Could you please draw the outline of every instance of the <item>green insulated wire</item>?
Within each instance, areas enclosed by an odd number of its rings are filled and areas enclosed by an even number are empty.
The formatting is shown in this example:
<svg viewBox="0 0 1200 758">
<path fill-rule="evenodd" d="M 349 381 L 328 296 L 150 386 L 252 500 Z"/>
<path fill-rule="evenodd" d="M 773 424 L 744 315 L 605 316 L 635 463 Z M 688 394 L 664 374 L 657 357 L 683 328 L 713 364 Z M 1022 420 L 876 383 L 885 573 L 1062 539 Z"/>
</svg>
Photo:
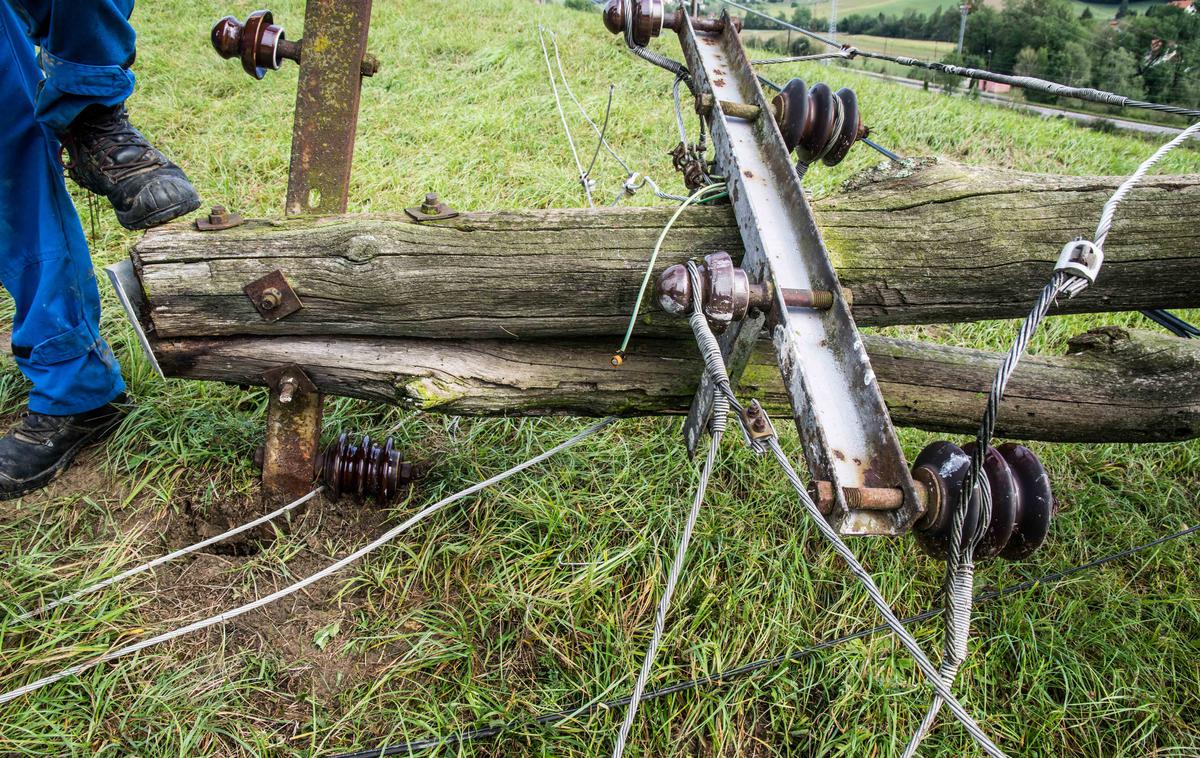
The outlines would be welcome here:
<svg viewBox="0 0 1200 758">
<path fill-rule="evenodd" d="M 687 207 L 705 201 L 713 201 L 725 195 L 726 184 L 713 184 L 701 188 L 688 197 L 678 208 L 664 227 L 656 243 L 648 263 L 646 270 L 623 341 L 611 360 L 614 366 L 621 366 L 626 354 L 655 265 L 663 243 L 667 235 L 682 213 Z"/>
</svg>

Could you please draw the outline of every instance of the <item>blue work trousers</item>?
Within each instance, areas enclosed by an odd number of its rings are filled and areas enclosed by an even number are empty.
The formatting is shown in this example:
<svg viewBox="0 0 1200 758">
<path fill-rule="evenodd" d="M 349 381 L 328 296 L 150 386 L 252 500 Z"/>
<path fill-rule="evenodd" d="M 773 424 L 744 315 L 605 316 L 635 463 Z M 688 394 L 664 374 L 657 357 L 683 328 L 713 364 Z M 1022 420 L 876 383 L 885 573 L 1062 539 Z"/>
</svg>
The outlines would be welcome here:
<svg viewBox="0 0 1200 758">
<path fill-rule="evenodd" d="M 99 408 L 122 394 L 125 388 L 118 363 L 99 332 L 100 301 L 93 267 L 80 220 L 65 186 L 56 136 L 88 105 L 118 105 L 131 94 L 135 80 L 128 68 L 134 57 L 135 34 L 128 21 L 134 0 L 0 0 L 0 132 L 4 141 L 0 151 L 0 280 L 15 302 L 11 349 L 20 369 L 31 383 L 29 410 L 50 415 L 70 415 Z"/>
</svg>

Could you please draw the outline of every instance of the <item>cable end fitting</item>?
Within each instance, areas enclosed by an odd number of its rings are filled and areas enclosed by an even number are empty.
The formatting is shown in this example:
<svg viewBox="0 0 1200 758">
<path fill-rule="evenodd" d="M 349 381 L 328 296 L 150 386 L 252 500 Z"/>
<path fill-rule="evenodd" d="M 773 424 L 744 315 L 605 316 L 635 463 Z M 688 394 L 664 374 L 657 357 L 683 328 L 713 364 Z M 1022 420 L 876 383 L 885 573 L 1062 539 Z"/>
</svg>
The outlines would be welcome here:
<svg viewBox="0 0 1200 758">
<path fill-rule="evenodd" d="M 1104 254 L 1102 249 L 1091 241 L 1079 239 L 1069 243 L 1064 247 L 1057 264 L 1055 272 L 1065 272 L 1086 280 L 1089 285 L 1095 282 L 1104 261 Z"/>
<path fill-rule="evenodd" d="M 619 367 L 623 365 L 625 358 L 625 351 L 617 351 L 612 357 L 610 361 L 612 366 Z"/>
</svg>

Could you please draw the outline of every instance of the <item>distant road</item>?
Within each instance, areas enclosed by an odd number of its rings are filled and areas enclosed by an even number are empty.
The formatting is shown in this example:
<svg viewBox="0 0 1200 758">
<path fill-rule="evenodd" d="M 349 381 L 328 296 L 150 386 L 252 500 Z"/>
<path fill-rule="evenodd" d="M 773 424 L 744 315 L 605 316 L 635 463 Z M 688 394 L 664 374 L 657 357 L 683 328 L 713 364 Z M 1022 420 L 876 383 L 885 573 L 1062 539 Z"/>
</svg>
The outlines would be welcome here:
<svg viewBox="0 0 1200 758">
<path fill-rule="evenodd" d="M 1084 113 L 1047 106 L 1021 102 L 993 93 L 981 93 L 980 98 L 1002 106 L 1036 113 L 1048 117 L 1064 117 L 1085 124 L 1100 122 L 1106 122 L 1119 129 L 1157 135 L 1176 136 L 1182 129 L 1101 115 Z M 925 85 L 923 81 L 855 69 L 848 69 L 874 78 L 888 81 L 917 89 L 924 89 Z M 931 82 L 929 86 L 930 91 L 936 90 L 937 86 Z M 960 95 L 966 92 L 960 91 Z"/>
</svg>

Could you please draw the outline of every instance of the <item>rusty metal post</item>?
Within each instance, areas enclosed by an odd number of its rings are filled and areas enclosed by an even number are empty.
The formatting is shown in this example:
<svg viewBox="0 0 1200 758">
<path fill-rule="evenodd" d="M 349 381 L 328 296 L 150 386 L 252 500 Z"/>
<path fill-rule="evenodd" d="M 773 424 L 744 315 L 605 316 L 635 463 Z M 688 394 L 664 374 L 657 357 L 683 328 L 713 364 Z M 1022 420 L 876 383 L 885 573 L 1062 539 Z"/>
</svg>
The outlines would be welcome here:
<svg viewBox="0 0 1200 758">
<path fill-rule="evenodd" d="M 371 0 L 307 0 L 285 214 L 291 215 L 344 213 L 347 208 L 351 172 L 371 10 Z M 270 394 L 262 484 L 263 499 L 282 503 L 297 498 L 311 490 L 319 447 L 323 412 L 323 397 L 297 366 L 269 373 Z"/>
<path fill-rule="evenodd" d="M 303 45 L 297 94 L 289 184 L 285 209 L 287 214 L 338 214 L 346 211 L 359 107 L 363 64 L 366 54 L 372 0 L 307 0 Z"/>
</svg>

